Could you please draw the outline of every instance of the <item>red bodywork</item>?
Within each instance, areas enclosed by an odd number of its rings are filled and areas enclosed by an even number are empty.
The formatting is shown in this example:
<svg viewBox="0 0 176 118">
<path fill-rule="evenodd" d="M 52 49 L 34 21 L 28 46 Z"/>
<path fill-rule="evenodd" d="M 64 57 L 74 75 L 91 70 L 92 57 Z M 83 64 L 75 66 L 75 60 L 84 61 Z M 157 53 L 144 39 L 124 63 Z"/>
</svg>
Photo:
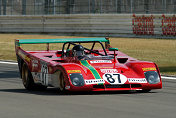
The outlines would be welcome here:
<svg viewBox="0 0 176 118">
<path fill-rule="evenodd" d="M 115 51 L 110 51 L 106 49 L 107 55 L 115 55 L 115 58 L 106 59 L 102 59 L 98 57 L 97 59 L 81 61 L 74 57 L 61 57 L 63 51 L 25 51 L 20 47 L 16 47 L 16 52 L 18 59 L 20 69 L 20 65 L 22 62 L 27 64 L 29 69 L 33 74 L 33 78 L 35 83 L 41 83 L 46 86 L 60 87 L 55 83 L 55 79 L 58 79 L 58 75 L 57 77 L 54 76 L 57 71 L 61 71 L 64 75 L 65 89 L 71 91 L 107 91 L 130 90 L 145 90 L 158 89 L 162 88 L 162 83 L 160 73 L 158 68 L 156 64 L 152 62 L 140 61 L 130 57 L 123 53 L 119 51 Z M 148 71 L 153 71 L 157 72 L 160 80 L 157 84 L 151 84 L 147 81 L 144 73 Z M 80 86 L 73 86 L 70 76 L 74 73 L 80 73 L 84 80 L 84 85 Z M 42 77 L 46 77 L 48 80 L 42 80 Z M 43 71 L 42 68 L 47 68 L 47 69 Z M 103 50 L 98 50 L 99 52 L 103 52 Z M 97 56 L 97 54 L 92 54 L 93 56 Z M 41 73 L 45 74 L 41 77 Z M 97 77 L 101 77 L 98 80 Z"/>
</svg>

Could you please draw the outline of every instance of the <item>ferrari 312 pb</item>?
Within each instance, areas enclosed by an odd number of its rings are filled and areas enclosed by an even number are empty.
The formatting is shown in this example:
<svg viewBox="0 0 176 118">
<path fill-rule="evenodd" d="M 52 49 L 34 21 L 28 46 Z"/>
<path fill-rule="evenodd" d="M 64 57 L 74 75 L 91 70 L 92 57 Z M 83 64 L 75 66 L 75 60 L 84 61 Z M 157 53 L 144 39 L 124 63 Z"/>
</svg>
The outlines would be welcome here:
<svg viewBox="0 0 176 118">
<path fill-rule="evenodd" d="M 40 89 L 45 89 L 48 87 L 54 87 L 58 88 L 62 91 L 111 91 L 130 90 L 134 90 L 144 92 L 148 92 L 153 89 L 162 89 L 162 83 L 161 79 L 160 72 L 156 64 L 152 62 L 142 61 L 132 58 L 121 52 L 117 48 L 113 48 L 110 46 L 110 42 L 108 38 L 69 38 L 67 39 L 25 39 L 15 40 L 15 46 L 17 59 L 20 73 L 24 87 L 29 90 Z M 25 50 L 20 46 L 24 44 L 46 44 L 46 50 L 35 51 L 31 51 Z M 56 50 L 50 50 L 50 43 L 56 43 L 63 48 Z"/>
</svg>

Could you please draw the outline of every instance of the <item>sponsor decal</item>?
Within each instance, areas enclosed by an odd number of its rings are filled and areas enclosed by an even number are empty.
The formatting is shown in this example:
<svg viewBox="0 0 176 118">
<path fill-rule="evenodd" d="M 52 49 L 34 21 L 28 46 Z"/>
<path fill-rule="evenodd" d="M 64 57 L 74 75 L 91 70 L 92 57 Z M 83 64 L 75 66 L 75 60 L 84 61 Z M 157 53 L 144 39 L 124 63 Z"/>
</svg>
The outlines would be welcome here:
<svg viewBox="0 0 176 118">
<path fill-rule="evenodd" d="M 103 75 L 103 79 L 109 83 L 112 84 L 123 84 L 127 81 L 127 77 L 119 73 L 106 73 Z"/>
<path fill-rule="evenodd" d="M 19 55 L 28 62 L 30 62 L 31 59 L 24 54 L 20 51 L 19 50 L 18 55 Z"/>
<path fill-rule="evenodd" d="M 150 67 L 152 68 L 142 68 L 143 71 L 147 71 L 156 70 L 156 68 L 154 67 Z"/>
<path fill-rule="evenodd" d="M 81 70 L 67 70 L 68 73 L 81 73 Z"/>
<path fill-rule="evenodd" d="M 94 77 L 95 79 L 95 84 L 97 79 L 100 80 L 105 81 L 103 80 L 102 79 L 100 75 L 96 69 L 92 66 L 89 64 L 87 60 L 81 60 L 80 62 L 84 67 L 88 68 Z M 99 82 L 101 83 L 97 82 L 98 85 L 100 85 L 104 83 L 105 82 Z"/>
<path fill-rule="evenodd" d="M 31 59 L 29 57 L 25 56 L 25 60 L 28 62 L 30 62 Z"/>
<path fill-rule="evenodd" d="M 48 83 L 53 83 L 51 82 L 51 78 L 55 76 L 51 74 L 49 74 L 48 73 L 44 75 L 41 74 L 41 72 L 31 72 L 35 83 L 39 83 L 47 86 L 47 87 Z M 46 76 L 44 79 L 42 76 Z M 46 78 L 47 77 L 47 78 Z"/>
<path fill-rule="evenodd" d="M 42 84 L 47 85 L 48 85 L 48 67 L 46 63 L 42 62 L 41 63 L 41 73 L 40 77 Z"/>
<path fill-rule="evenodd" d="M 153 15 L 148 16 L 144 15 L 137 15 L 133 14 L 132 24 L 133 32 L 134 34 L 143 35 L 154 35 L 154 30 L 155 26 L 154 23 L 154 19 L 155 19 Z"/>
<path fill-rule="evenodd" d="M 128 81 L 131 83 L 147 83 L 147 80 L 144 78 L 128 78 Z"/>
<path fill-rule="evenodd" d="M 102 79 L 93 79 L 89 80 L 85 80 L 85 84 L 87 85 L 94 84 L 104 84 L 106 82 Z"/>
<path fill-rule="evenodd" d="M 102 73 L 117 73 L 118 72 L 117 69 L 100 69 Z"/>
<path fill-rule="evenodd" d="M 94 67 L 89 64 L 87 60 L 82 60 L 80 61 L 82 65 L 89 69 L 95 78 L 96 79 L 100 79 L 101 77 L 98 72 Z"/>
<path fill-rule="evenodd" d="M 90 63 L 112 63 L 112 61 L 108 60 L 98 60 L 94 61 L 90 61 Z"/>
<path fill-rule="evenodd" d="M 89 64 L 87 60 L 81 60 L 80 62 L 82 65 L 90 70 L 95 79 L 102 79 L 99 73 L 98 72 L 94 67 Z"/>
<path fill-rule="evenodd" d="M 18 55 L 19 55 L 23 58 L 25 58 L 25 55 L 20 51 L 18 51 Z"/>
<path fill-rule="evenodd" d="M 37 68 L 38 66 L 38 60 L 32 60 L 32 66 L 33 68 Z"/>
</svg>

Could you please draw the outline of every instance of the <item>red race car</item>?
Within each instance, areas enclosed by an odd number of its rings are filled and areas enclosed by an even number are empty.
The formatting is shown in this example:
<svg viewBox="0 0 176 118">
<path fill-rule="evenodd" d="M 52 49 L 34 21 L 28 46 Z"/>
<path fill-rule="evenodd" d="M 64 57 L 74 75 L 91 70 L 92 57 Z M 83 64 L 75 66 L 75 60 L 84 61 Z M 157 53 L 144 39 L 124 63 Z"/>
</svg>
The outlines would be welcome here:
<svg viewBox="0 0 176 118">
<path fill-rule="evenodd" d="M 147 92 L 153 89 L 162 89 L 162 83 L 160 73 L 158 68 L 156 64 L 152 62 L 140 61 L 136 59 L 132 58 L 121 52 L 116 48 L 112 48 L 108 38 L 71 38 L 69 39 L 25 39 L 15 40 L 15 45 L 18 64 L 20 73 L 23 83 L 24 87 L 29 90 L 38 89 L 45 89 L 48 87 L 56 87 L 63 91 L 67 90 L 68 91 L 108 91 L 131 90 L 135 90 L 143 92 Z M 26 51 L 20 46 L 23 44 L 41 44 L 46 43 L 46 50 L 38 51 Z M 50 50 L 49 43 L 57 43 L 62 45 L 62 49 L 58 50 Z"/>
</svg>

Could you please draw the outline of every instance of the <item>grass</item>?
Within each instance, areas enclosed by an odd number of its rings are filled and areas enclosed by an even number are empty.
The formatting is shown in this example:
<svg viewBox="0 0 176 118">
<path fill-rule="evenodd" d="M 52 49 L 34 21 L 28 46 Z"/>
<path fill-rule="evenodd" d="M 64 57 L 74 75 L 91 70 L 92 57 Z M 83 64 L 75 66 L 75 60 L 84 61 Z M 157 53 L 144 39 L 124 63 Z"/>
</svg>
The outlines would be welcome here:
<svg viewBox="0 0 176 118">
<path fill-rule="evenodd" d="M 149 61 L 155 62 L 159 67 L 162 74 L 172 75 L 176 75 L 176 40 L 162 39 L 149 39 L 131 38 L 110 38 L 112 47 L 117 47 L 121 51 L 132 57 L 136 58 L 140 60 Z M 35 35 L 13 34 L 0 34 L 0 60 L 16 60 L 14 43 L 14 39 L 37 39 L 58 38 L 74 38 L 74 36 L 65 36 L 45 35 Z M 60 48 L 55 44 L 53 46 L 54 48 L 52 49 L 55 49 Z M 35 49 L 37 47 L 35 46 L 30 46 L 31 50 Z M 42 45 L 38 47 L 40 48 L 43 47 Z"/>
</svg>

